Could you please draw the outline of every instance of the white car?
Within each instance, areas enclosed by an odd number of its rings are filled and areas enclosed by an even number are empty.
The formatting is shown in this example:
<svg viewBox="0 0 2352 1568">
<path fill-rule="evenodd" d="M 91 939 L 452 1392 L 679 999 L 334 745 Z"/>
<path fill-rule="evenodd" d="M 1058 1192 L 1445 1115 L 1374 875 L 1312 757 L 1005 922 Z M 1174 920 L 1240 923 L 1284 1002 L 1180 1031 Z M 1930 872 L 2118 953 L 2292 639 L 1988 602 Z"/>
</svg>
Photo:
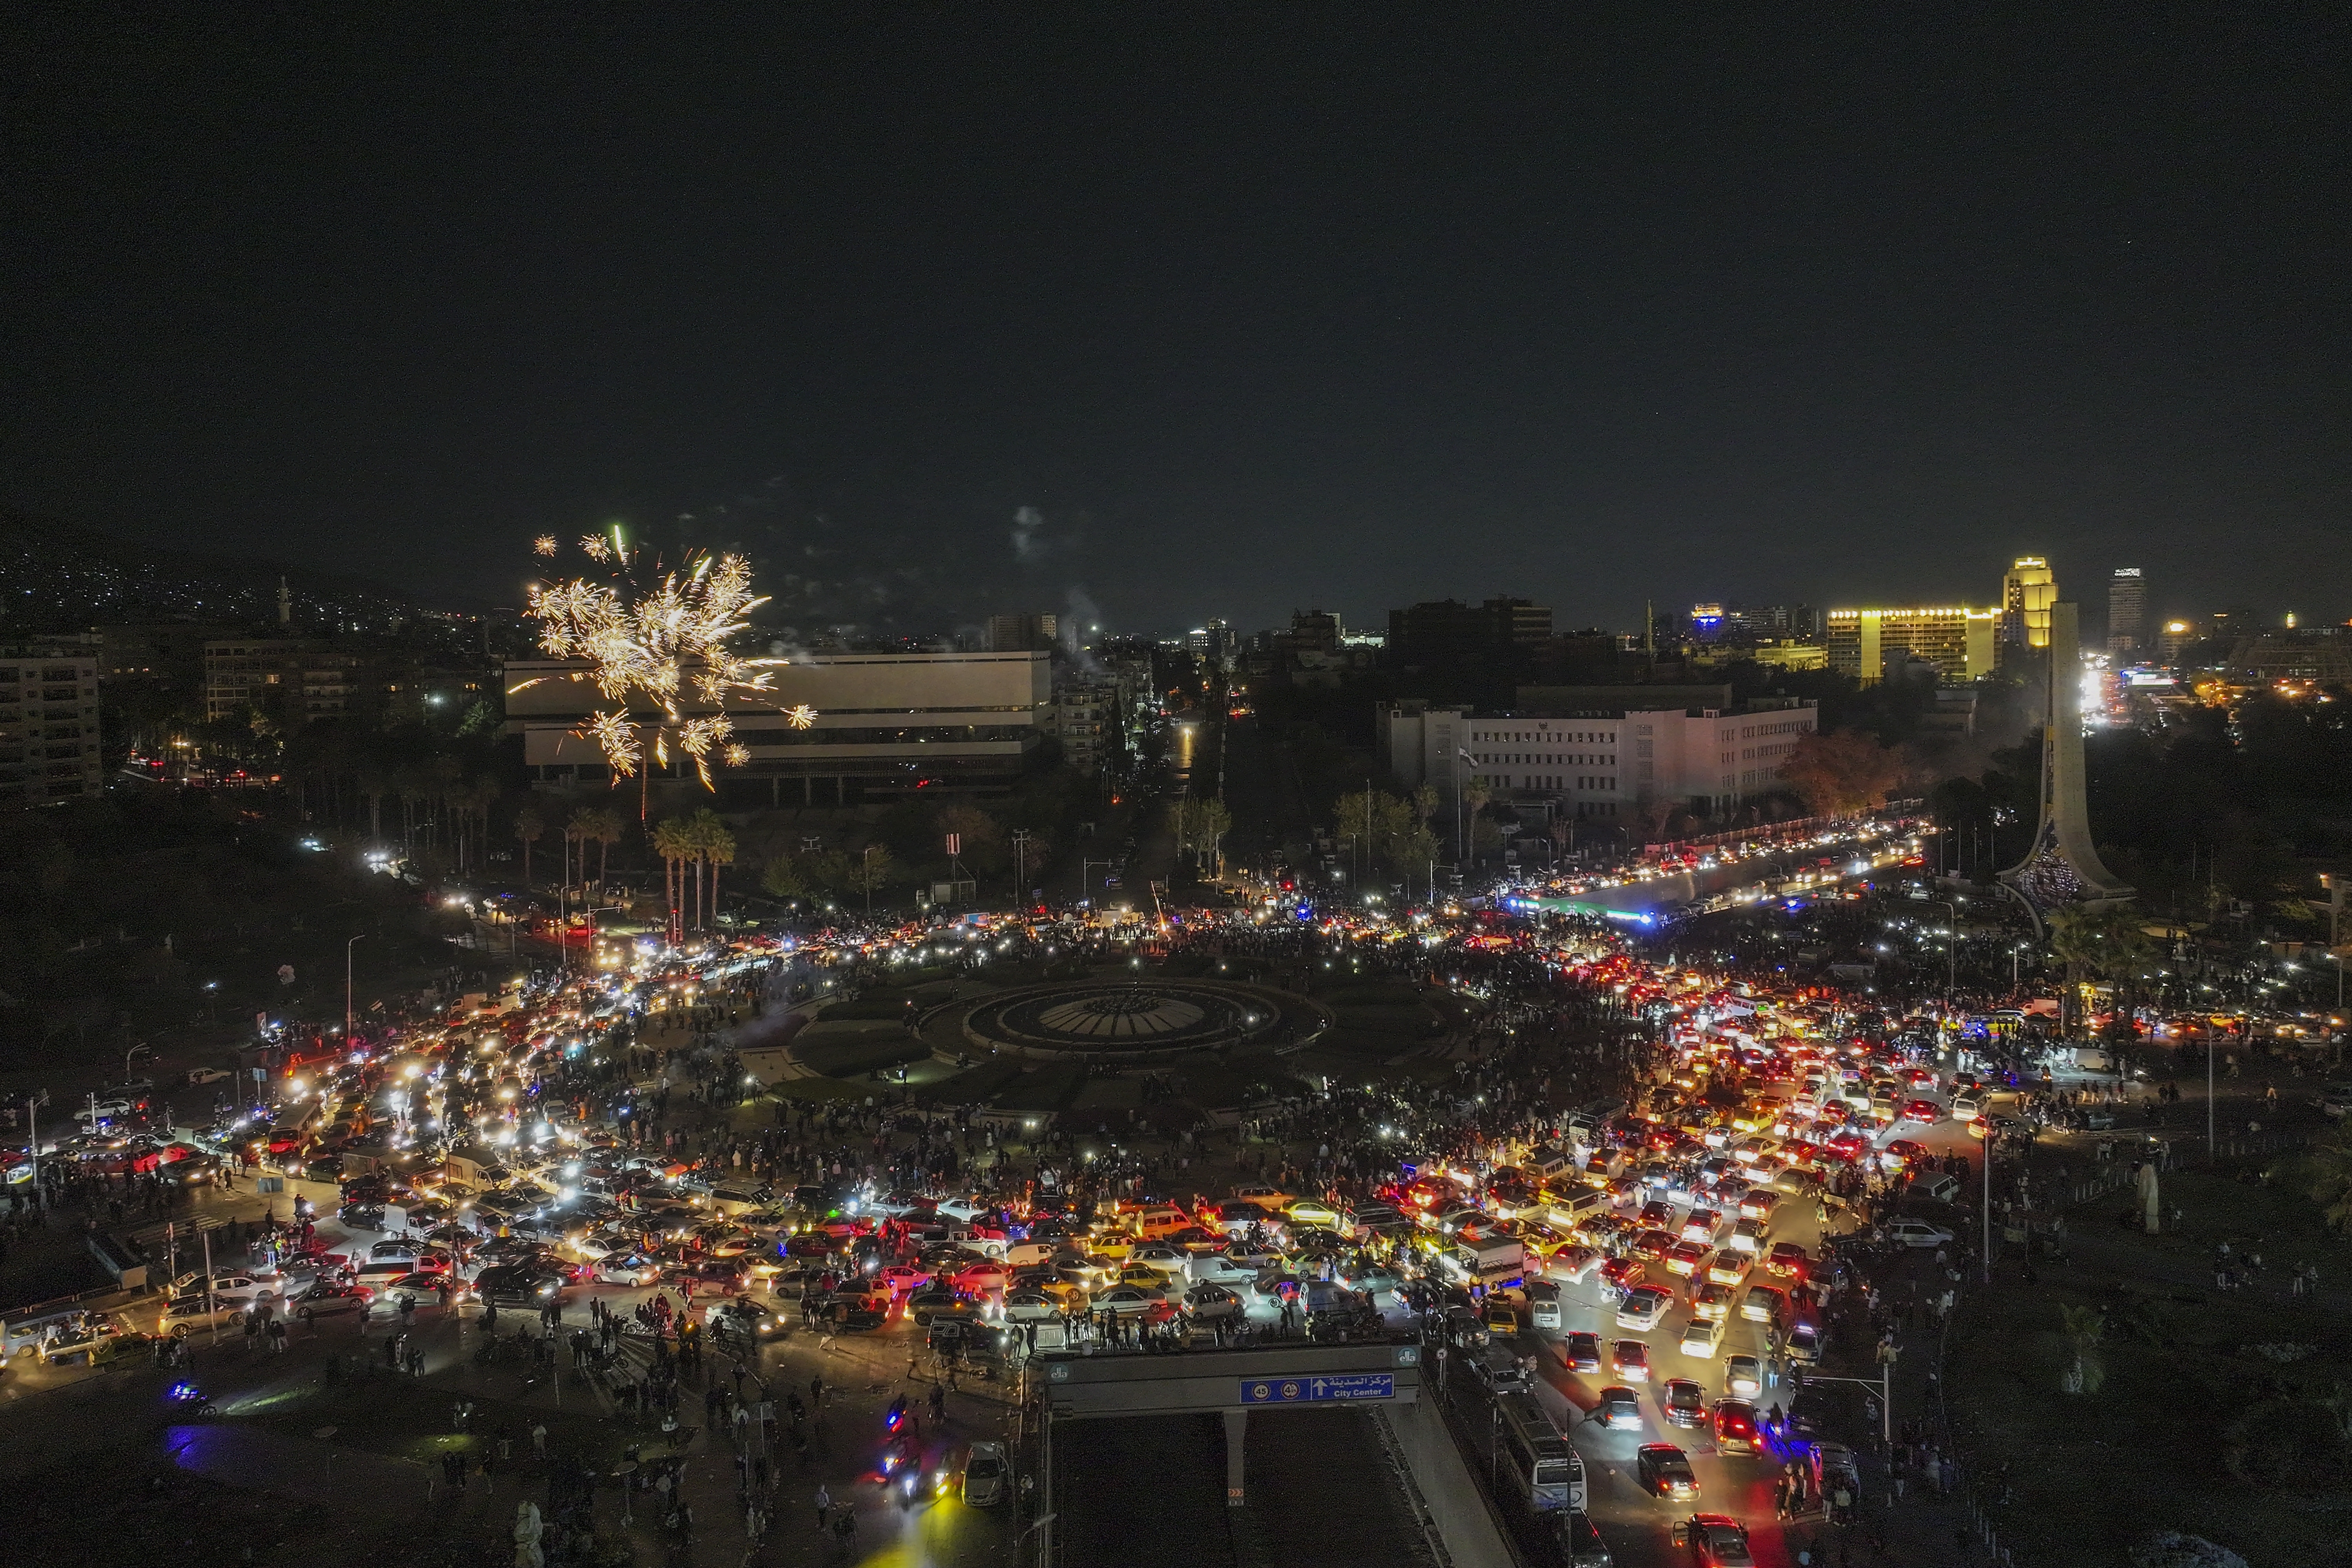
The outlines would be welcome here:
<svg viewBox="0 0 2352 1568">
<path fill-rule="evenodd" d="M 1041 1291 L 1027 1289 L 1016 1289 L 1007 1293 L 1003 1303 L 1003 1317 L 1010 1322 L 1045 1321 L 1059 1318 L 1063 1310 L 1055 1299 Z"/>
<path fill-rule="evenodd" d="M 1110 1310 L 1122 1316 L 1139 1314 L 1163 1303 L 1166 1299 L 1165 1293 L 1157 1289 L 1124 1282 L 1093 1297 L 1092 1304 L 1095 1308 Z"/>
<path fill-rule="evenodd" d="M 1212 1253 L 1190 1257 L 1185 1267 L 1188 1277 L 1193 1283 L 1232 1286 L 1248 1284 L 1255 1279 L 1258 1269 L 1226 1254 Z"/>
<path fill-rule="evenodd" d="M 214 1276 L 210 1287 L 213 1297 L 217 1300 L 249 1302 L 277 1299 L 285 1289 L 285 1281 L 236 1273 L 221 1273 Z M 206 1288 L 203 1278 L 198 1275 L 181 1294 L 203 1295 Z"/>
<path fill-rule="evenodd" d="M 592 1267 L 592 1277 L 597 1283 L 638 1286 L 651 1285 L 659 1276 L 659 1267 L 651 1259 L 635 1253 L 616 1253 L 599 1258 Z"/>
<path fill-rule="evenodd" d="M 992 1212 L 992 1206 L 969 1199 L 947 1199 L 935 1205 L 935 1212 L 947 1218 L 967 1224 L 982 1215 Z"/>
<path fill-rule="evenodd" d="M 1711 1359 L 1718 1352 L 1724 1335 L 1724 1325 L 1720 1321 L 1695 1319 L 1685 1328 L 1680 1340 L 1680 1351 L 1685 1355 Z"/>
<path fill-rule="evenodd" d="M 1902 1219 L 1893 1223 L 1887 1229 L 1888 1237 L 1901 1245 L 1917 1248 L 1929 1248 L 1948 1245 L 1955 1239 L 1953 1232 L 1914 1219 Z"/>
<path fill-rule="evenodd" d="M 1245 1306 L 1241 1297 L 1223 1286 L 1206 1284 L 1196 1286 L 1184 1293 L 1181 1303 L 1182 1310 L 1189 1317 L 1203 1321 L 1221 1320 L 1238 1321 L 1245 1315 Z"/>
</svg>

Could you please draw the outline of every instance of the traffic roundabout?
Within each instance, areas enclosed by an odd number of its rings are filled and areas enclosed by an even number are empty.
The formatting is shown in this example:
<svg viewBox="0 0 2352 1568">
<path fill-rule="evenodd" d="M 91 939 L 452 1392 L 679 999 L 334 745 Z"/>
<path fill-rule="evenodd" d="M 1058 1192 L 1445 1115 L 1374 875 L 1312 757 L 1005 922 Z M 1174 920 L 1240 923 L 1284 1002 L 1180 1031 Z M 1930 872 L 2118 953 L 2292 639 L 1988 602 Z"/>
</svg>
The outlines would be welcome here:
<svg viewBox="0 0 2352 1568">
<path fill-rule="evenodd" d="M 1068 982 L 1027 987 L 982 998 L 969 1006 L 961 1024 L 967 1039 L 984 1048 L 1036 1058 L 1088 1060 L 1104 1065 L 1143 1065 L 1244 1046 L 1285 1050 L 1306 1045 L 1328 1024 L 1325 1010 L 1297 994 L 1244 983 L 1153 978 L 1149 981 L 1115 979 Z"/>
</svg>

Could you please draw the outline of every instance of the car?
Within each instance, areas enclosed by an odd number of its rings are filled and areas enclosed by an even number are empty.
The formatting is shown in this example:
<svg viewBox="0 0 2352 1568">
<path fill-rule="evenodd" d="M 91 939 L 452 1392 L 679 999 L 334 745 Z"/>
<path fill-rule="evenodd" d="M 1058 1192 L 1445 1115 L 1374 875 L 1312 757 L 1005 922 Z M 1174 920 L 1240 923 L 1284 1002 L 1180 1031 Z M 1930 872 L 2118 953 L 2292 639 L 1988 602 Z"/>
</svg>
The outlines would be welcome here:
<svg viewBox="0 0 2352 1568">
<path fill-rule="evenodd" d="M 1942 1109 L 1932 1101 L 1922 1099 L 1914 1099 L 1904 1104 L 1901 1110 L 1900 1120 L 1931 1126 L 1940 1121 L 1943 1116 Z"/>
<path fill-rule="evenodd" d="M 1601 1425 L 1606 1429 L 1629 1428 L 1637 1431 L 1643 1426 L 1638 1394 L 1631 1387 L 1611 1386 L 1601 1390 L 1595 1404 L 1587 1415 L 1587 1419 Z"/>
<path fill-rule="evenodd" d="M 642 1287 L 655 1282 L 660 1272 L 659 1266 L 652 1259 L 636 1252 L 618 1252 L 601 1257 L 589 1266 L 591 1278 L 594 1282 Z"/>
<path fill-rule="evenodd" d="M 1754 1561 L 1746 1527 L 1726 1515 L 1702 1513 L 1672 1526 L 1673 1543 L 1686 1552 L 1693 1568 L 1752 1568 Z"/>
<path fill-rule="evenodd" d="M 1780 1202 L 1780 1194 L 1766 1187 L 1755 1187 L 1747 1192 L 1740 1200 L 1739 1212 L 1741 1218 L 1750 1220 L 1769 1220 Z"/>
<path fill-rule="evenodd" d="M 1166 1293 L 1159 1289 L 1129 1283 L 1120 1283 L 1093 1298 L 1092 1306 L 1111 1310 L 1123 1317 L 1147 1313 L 1166 1303 Z"/>
<path fill-rule="evenodd" d="M 187 1070 L 184 1080 L 187 1087 L 198 1087 L 229 1080 L 232 1075 L 228 1069 L 217 1068 L 197 1068 Z"/>
<path fill-rule="evenodd" d="M 1601 1345 L 1597 1334 L 1580 1331 L 1569 1333 L 1562 1342 L 1563 1363 L 1570 1370 L 1581 1373 L 1597 1373 L 1601 1368 Z"/>
<path fill-rule="evenodd" d="M 969 1506 L 983 1508 L 994 1507 L 1005 1501 L 1011 1493 L 1010 1472 L 1003 1446 L 994 1442 L 976 1442 L 971 1447 L 964 1465 L 961 1486 L 963 1500 Z"/>
<path fill-rule="evenodd" d="M 1234 1200 L 1251 1204 L 1268 1215 L 1278 1214 L 1295 1200 L 1295 1196 L 1276 1186 L 1261 1184 L 1237 1186 L 1231 1195 Z"/>
<path fill-rule="evenodd" d="M 1669 1425 L 1688 1429 L 1704 1426 L 1707 1420 L 1706 1394 L 1700 1384 L 1688 1379 L 1671 1379 L 1663 1385 L 1660 1396 L 1661 1415 Z"/>
<path fill-rule="evenodd" d="M 730 1325 L 758 1340 L 779 1338 L 790 1332 L 790 1321 L 796 1311 L 774 1298 L 745 1293 L 724 1300 L 710 1309 L 709 1320 L 714 1327 Z"/>
<path fill-rule="evenodd" d="M 1763 1444 L 1754 1406 L 1744 1399 L 1727 1398 L 1717 1402 L 1712 1410 L 1713 1428 L 1718 1451 L 1728 1454 L 1755 1455 Z"/>
<path fill-rule="evenodd" d="M 1516 1337 L 1521 1331 L 1521 1318 L 1516 1306 L 1510 1303 L 1490 1299 L 1485 1307 L 1483 1320 L 1491 1334 L 1505 1337 Z"/>
<path fill-rule="evenodd" d="M 1611 1361 L 1612 1372 L 1626 1383 L 1647 1382 L 1650 1376 L 1649 1349 L 1644 1342 L 1634 1340 L 1619 1340 L 1612 1344 Z"/>
<path fill-rule="evenodd" d="M 448 1273 L 418 1271 L 397 1276 L 384 1282 L 376 1290 L 384 1300 L 396 1302 L 404 1294 L 419 1302 L 441 1303 L 443 1290 L 452 1283 L 452 1278 Z M 310 1295 L 307 1291 L 293 1299 L 298 1301 Z"/>
<path fill-rule="evenodd" d="M 1202 1321 L 1238 1321 L 1245 1315 L 1245 1304 L 1241 1297 L 1230 1289 L 1216 1284 L 1201 1284 L 1182 1293 L 1181 1307 L 1185 1315 Z"/>
<path fill-rule="evenodd" d="M 500 1264 L 481 1270 L 473 1282 L 475 1292 L 482 1300 L 497 1305 L 539 1306 L 559 1297 L 564 1283 L 563 1277 L 554 1272 L 520 1264 Z"/>
<path fill-rule="evenodd" d="M 1601 1265 L 1597 1276 L 1598 1287 L 1604 1301 L 1622 1300 L 1623 1294 L 1640 1283 L 1646 1273 L 1646 1264 L 1643 1259 L 1631 1258 L 1610 1258 Z"/>
<path fill-rule="evenodd" d="M 1606 1261 L 1598 1248 L 1581 1245 L 1573 1245 L 1561 1248 L 1546 1260 L 1543 1272 L 1547 1278 L 1560 1283 L 1581 1283 L 1596 1275 Z"/>
<path fill-rule="evenodd" d="M 1726 1363 L 1726 1387 L 1727 1394 L 1739 1398 L 1751 1399 L 1759 1395 L 1763 1387 L 1763 1376 L 1759 1358 L 1751 1354 L 1741 1353 L 1728 1356 Z"/>
<path fill-rule="evenodd" d="M 1507 1347 L 1490 1344 L 1469 1357 L 1473 1373 L 1490 1394 L 1532 1391 L 1534 1384 L 1532 1374 L 1528 1366 Z"/>
<path fill-rule="evenodd" d="M 1659 1498 L 1681 1501 L 1696 1501 L 1699 1496 L 1699 1486 L 1685 1452 L 1674 1445 L 1659 1443 L 1641 1445 L 1636 1453 L 1636 1479 L 1643 1489 Z"/>
<path fill-rule="evenodd" d="M 1008 1322 L 1047 1321 L 1059 1318 L 1063 1312 L 1062 1305 L 1052 1296 L 1042 1290 L 1032 1289 L 1014 1289 L 1007 1291 L 1002 1302 L 1003 1316 Z"/>
<path fill-rule="evenodd" d="M 376 1294 L 368 1286 L 355 1284 L 341 1284 L 321 1279 L 289 1301 L 289 1310 L 303 1322 L 310 1323 L 320 1317 L 352 1312 L 364 1312 Z"/>
<path fill-rule="evenodd" d="M 1615 1321 L 1616 1326 L 1646 1332 L 1656 1328 L 1672 1298 L 1670 1292 L 1656 1287 L 1645 1286 L 1629 1292 L 1616 1309 Z"/>
<path fill-rule="evenodd" d="M 93 1365 L 100 1363 L 100 1347 L 125 1335 L 126 1330 L 110 1315 L 89 1311 L 54 1326 L 54 1331 L 45 1330 L 38 1345 L 37 1359 L 45 1364 L 82 1359 Z"/>
<path fill-rule="evenodd" d="M 1190 1278 L 1192 1255 L 1181 1246 L 1160 1239 L 1134 1247 L 1125 1261 L 1129 1268 L 1148 1268 L 1163 1277 Z"/>
<path fill-rule="evenodd" d="M 1955 1120 L 1966 1123 L 1976 1121 L 1983 1110 L 1983 1096 L 1976 1091 L 1965 1091 L 1953 1096 L 1949 1110 Z"/>
<path fill-rule="evenodd" d="M 1798 1321 L 1790 1328 L 1786 1342 L 1786 1353 L 1789 1361 L 1801 1365 L 1817 1364 L 1822 1355 L 1825 1336 L 1820 1325 L 1811 1321 Z"/>
<path fill-rule="evenodd" d="M 1712 1243 L 1720 1226 L 1721 1217 L 1717 1210 L 1703 1209 L 1693 1209 L 1685 1219 L 1677 1233 L 1680 1239 L 1686 1242 Z"/>
<path fill-rule="evenodd" d="M 932 1282 L 932 1272 L 919 1267 L 900 1264 L 885 1266 L 873 1276 L 876 1288 L 890 1290 L 894 1295 L 907 1295 Z"/>
<path fill-rule="evenodd" d="M 1733 1289 L 1729 1286 L 1710 1282 L 1701 1286 L 1693 1297 L 1692 1309 L 1695 1317 L 1719 1321 L 1728 1317 L 1734 1296 Z"/>
<path fill-rule="evenodd" d="M 1745 1321 L 1770 1324 L 1785 1321 L 1789 1315 L 1789 1298 L 1786 1291 L 1776 1286 L 1759 1284 L 1748 1287 L 1741 1301 L 1740 1315 Z"/>
<path fill-rule="evenodd" d="M 1902 1246 L 1923 1249 L 1946 1246 L 1955 1239 L 1953 1232 L 1917 1219 L 1897 1219 L 1886 1228 L 1888 1238 Z"/>
<path fill-rule="evenodd" d="M 1782 1276 L 1801 1279 L 1811 1270 L 1812 1260 L 1811 1255 L 1801 1244 L 1790 1241 L 1783 1241 L 1775 1244 L 1765 1260 L 1765 1267 L 1768 1272 Z"/>
<path fill-rule="evenodd" d="M 1718 1253 L 1707 1262 L 1704 1277 L 1710 1283 L 1734 1288 L 1743 1283 L 1753 1265 L 1753 1259 L 1749 1255 L 1737 1250 L 1727 1250 Z"/>
<path fill-rule="evenodd" d="M 247 1302 L 276 1300 L 282 1292 L 285 1281 L 236 1273 L 219 1273 L 213 1277 L 209 1289 L 215 1299 Z M 206 1288 L 200 1274 L 181 1294 L 203 1294 Z"/>
<path fill-rule="evenodd" d="M 1769 1239 L 1769 1221 L 1743 1218 L 1735 1224 L 1727 1244 L 1731 1250 L 1752 1258 L 1763 1251 Z"/>
<path fill-rule="evenodd" d="M 973 1263 L 958 1271 L 952 1278 L 952 1286 L 958 1292 L 970 1295 L 1000 1294 L 1006 1289 L 1012 1270 L 1001 1262 L 991 1259 Z"/>
<path fill-rule="evenodd" d="M 1696 1277 L 1706 1268 L 1713 1250 L 1710 1246 L 1700 1242 L 1679 1242 L 1666 1253 L 1665 1263 L 1670 1273 L 1685 1277 Z"/>
<path fill-rule="evenodd" d="M 168 1300 L 159 1315 L 155 1330 L 157 1337 L 185 1338 L 196 1330 L 229 1324 L 241 1317 L 247 1309 L 240 1302 L 218 1301 L 208 1304 L 201 1293 Z"/>
<path fill-rule="evenodd" d="M 919 1326 L 927 1326 L 936 1319 L 946 1316 L 971 1316 L 973 1310 L 971 1303 L 950 1288 L 937 1284 L 913 1292 L 903 1302 L 908 1318 Z"/>
<path fill-rule="evenodd" d="M 1718 1352 L 1724 1335 L 1724 1323 L 1701 1319 L 1696 1319 L 1684 1329 L 1679 1349 L 1685 1355 L 1712 1359 Z"/>
</svg>

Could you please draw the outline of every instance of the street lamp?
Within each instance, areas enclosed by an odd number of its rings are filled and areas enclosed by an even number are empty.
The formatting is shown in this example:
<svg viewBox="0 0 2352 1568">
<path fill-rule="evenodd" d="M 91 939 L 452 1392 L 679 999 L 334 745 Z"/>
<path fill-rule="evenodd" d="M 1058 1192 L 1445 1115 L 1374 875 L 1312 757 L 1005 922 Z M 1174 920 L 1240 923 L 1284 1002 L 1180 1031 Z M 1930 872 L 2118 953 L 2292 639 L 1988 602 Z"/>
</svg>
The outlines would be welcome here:
<svg viewBox="0 0 2352 1568">
<path fill-rule="evenodd" d="M 367 933 L 357 933 L 346 941 L 346 1011 L 344 1038 L 347 1045 L 351 1037 L 353 1023 L 352 948 L 357 942 L 364 939 Z"/>
</svg>

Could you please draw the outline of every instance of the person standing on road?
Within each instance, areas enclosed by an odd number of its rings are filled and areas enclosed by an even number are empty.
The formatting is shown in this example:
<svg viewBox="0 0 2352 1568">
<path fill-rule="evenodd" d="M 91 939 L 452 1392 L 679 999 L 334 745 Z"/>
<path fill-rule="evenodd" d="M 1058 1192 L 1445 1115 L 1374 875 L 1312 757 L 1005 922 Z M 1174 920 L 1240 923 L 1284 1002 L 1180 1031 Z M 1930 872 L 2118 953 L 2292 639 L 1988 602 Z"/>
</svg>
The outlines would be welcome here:
<svg viewBox="0 0 2352 1568">
<path fill-rule="evenodd" d="M 817 1531 L 821 1534 L 825 1531 L 832 1504 L 829 1490 L 821 1483 L 816 1492 L 814 1501 Z"/>
</svg>

